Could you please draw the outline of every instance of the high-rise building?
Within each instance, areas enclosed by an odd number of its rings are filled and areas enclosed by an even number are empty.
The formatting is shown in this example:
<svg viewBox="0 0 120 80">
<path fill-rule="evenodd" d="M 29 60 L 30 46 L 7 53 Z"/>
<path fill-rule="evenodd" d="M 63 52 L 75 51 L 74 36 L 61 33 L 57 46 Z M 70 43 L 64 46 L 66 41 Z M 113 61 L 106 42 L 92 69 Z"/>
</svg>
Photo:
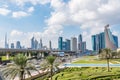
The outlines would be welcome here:
<svg viewBox="0 0 120 80">
<path fill-rule="evenodd" d="M 70 41 L 71 40 L 67 39 L 64 41 L 63 42 L 63 37 L 59 37 L 58 40 L 58 49 L 60 50 L 64 50 L 69 51 L 70 49 L 71 43 L 70 45 Z"/>
<path fill-rule="evenodd" d="M 34 49 L 35 49 L 35 44 L 34 37 L 32 37 L 31 42 L 31 48 Z"/>
<path fill-rule="evenodd" d="M 14 49 L 14 43 L 11 43 L 11 49 Z"/>
<path fill-rule="evenodd" d="M 52 50 L 52 44 L 50 40 L 49 43 L 49 49 Z"/>
<path fill-rule="evenodd" d="M 113 50 L 117 49 L 117 45 L 119 45 L 115 43 L 118 43 L 114 41 L 118 41 L 113 39 L 118 39 L 114 37 L 111 32 L 109 28 L 109 24 L 107 25 L 106 25 L 104 30 L 105 36 L 105 44 L 106 48 L 111 48 L 109 49 Z"/>
<path fill-rule="evenodd" d="M 81 33 L 78 37 L 78 42 L 81 43 L 82 41 L 82 37 Z"/>
<path fill-rule="evenodd" d="M 38 49 L 38 42 L 35 38 L 34 43 L 34 49 Z"/>
<path fill-rule="evenodd" d="M 66 42 L 64 40 L 62 43 L 62 50 L 66 50 L 67 46 Z"/>
<path fill-rule="evenodd" d="M 21 46 L 20 41 L 17 41 L 16 44 L 16 49 L 21 49 Z"/>
<path fill-rule="evenodd" d="M 92 35 L 92 47 L 94 51 L 99 51 L 100 49 L 109 48 L 113 50 L 117 48 L 118 48 L 118 37 L 114 35 L 113 36 L 109 28 L 108 29 L 108 24 L 105 28 L 104 32 L 100 33 L 101 34 Z"/>
<path fill-rule="evenodd" d="M 64 38 L 60 37 L 58 39 L 58 48 L 59 50 L 63 50 L 62 45 L 63 47 L 63 39 Z"/>
<path fill-rule="evenodd" d="M 70 40 L 69 39 L 66 39 L 66 50 L 70 51 L 70 45 L 71 47 Z"/>
<path fill-rule="evenodd" d="M 86 50 L 86 42 L 84 42 L 82 41 L 82 37 L 81 33 L 78 37 L 78 50 L 80 53 L 84 53 Z"/>
<path fill-rule="evenodd" d="M 72 37 L 71 40 L 71 50 L 73 51 L 77 51 L 77 38 L 76 37 Z"/>
<path fill-rule="evenodd" d="M 7 32 L 5 35 L 5 48 L 9 48 L 9 46 L 7 42 Z"/>
<path fill-rule="evenodd" d="M 39 48 L 42 49 L 43 47 L 42 39 L 40 39 L 40 41 Z"/>
</svg>

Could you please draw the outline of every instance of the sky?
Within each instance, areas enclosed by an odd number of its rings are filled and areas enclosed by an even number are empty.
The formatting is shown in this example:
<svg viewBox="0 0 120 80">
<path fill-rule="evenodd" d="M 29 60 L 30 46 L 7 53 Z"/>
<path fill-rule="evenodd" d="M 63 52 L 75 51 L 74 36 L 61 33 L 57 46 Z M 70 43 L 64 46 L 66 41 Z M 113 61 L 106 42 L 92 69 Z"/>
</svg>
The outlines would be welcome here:
<svg viewBox="0 0 120 80">
<path fill-rule="evenodd" d="M 7 37 L 9 45 L 12 43 L 16 44 L 16 41 L 21 41 L 21 45 L 27 47 L 28 49 L 31 45 L 31 43 L 30 39 L 34 36 L 39 42 L 41 37 L 44 45 L 48 46 L 49 44 L 49 40 L 53 41 L 52 42 L 52 47 L 57 49 L 58 45 L 58 37 L 61 36 L 65 39 L 70 39 L 74 36 L 78 37 L 79 34 L 82 34 L 84 42 L 85 41 L 86 41 L 87 47 L 87 49 L 92 49 L 91 36 L 92 35 L 97 34 L 104 31 L 104 26 L 108 24 L 110 25 L 110 29 L 114 35 L 118 36 L 120 42 L 120 0 L 0 0 L 0 48 L 4 48 L 5 39 L 5 35 L 7 32 Z M 119 44 L 120 47 L 120 43 Z"/>
</svg>

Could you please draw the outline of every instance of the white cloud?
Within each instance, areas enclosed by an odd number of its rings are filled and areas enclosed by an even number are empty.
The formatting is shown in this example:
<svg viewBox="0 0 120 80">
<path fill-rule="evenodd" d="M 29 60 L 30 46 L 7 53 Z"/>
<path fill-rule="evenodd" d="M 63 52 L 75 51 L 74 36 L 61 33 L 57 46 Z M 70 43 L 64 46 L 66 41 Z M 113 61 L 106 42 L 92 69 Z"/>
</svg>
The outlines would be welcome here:
<svg viewBox="0 0 120 80">
<path fill-rule="evenodd" d="M 117 24 L 119 24 L 120 18 L 120 9 L 119 11 L 120 7 L 120 0 L 93 0 L 95 1 L 89 0 L 71 0 L 67 2 L 69 3 L 66 3 L 61 0 L 52 0 L 51 2 L 51 6 L 53 9 L 53 11 L 50 18 L 47 20 L 47 24 L 51 26 L 57 25 L 61 25 L 62 26 L 62 30 L 64 25 L 75 25 L 80 26 L 80 30 L 81 28 L 84 34 L 84 30 L 86 35 L 87 34 L 85 37 L 85 39 L 89 45 L 88 44 L 88 48 L 91 48 L 91 44 L 92 46 L 90 39 L 91 39 L 91 35 L 96 34 L 100 32 L 103 32 L 104 31 L 104 27 L 106 24 L 110 24 L 110 26 Z"/>
<path fill-rule="evenodd" d="M 31 3 L 32 5 L 43 4 L 43 5 L 48 3 L 52 0 L 9 0 L 13 3 L 15 3 L 15 5 L 22 6 L 23 6 L 27 3 Z"/>
<path fill-rule="evenodd" d="M 51 16 L 45 20 L 47 24 L 47 25 L 46 29 L 42 32 L 41 33 L 37 33 L 33 32 L 27 33 L 26 34 L 30 35 L 34 33 L 35 35 L 39 35 L 36 37 L 40 37 L 42 36 L 46 41 L 47 37 L 52 40 L 55 41 L 55 45 L 57 42 L 57 37 L 62 34 L 62 30 L 63 30 L 65 25 L 71 25 L 80 26 L 81 31 L 83 31 L 84 39 L 85 40 L 87 41 L 88 47 L 89 48 L 90 48 L 92 44 L 91 43 L 91 35 L 99 33 L 104 31 L 104 27 L 106 24 L 110 24 L 110 26 L 117 24 L 120 24 L 119 22 L 120 20 L 120 4 L 120 0 L 85 0 L 70 0 L 66 3 L 62 1 L 64 0 L 10 0 L 12 1 L 18 5 L 20 6 L 24 6 L 28 2 L 34 5 L 41 4 L 45 4 L 50 3 L 50 7 L 52 8 Z M 18 17 L 22 17 L 30 15 L 26 12 L 21 11 L 17 12 L 13 12 L 13 17 L 17 18 Z M 34 8 L 32 7 L 31 6 L 28 10 L 28 12 L 30 12 L 34 11 Z"/>
<path fill-rule="evenodd" d="M 30 7 L 29 9 L 28 7 L 28 12 L 30 12 L 30 13 L 34 11 L 34 7 Z"/>
<path fill-rule="evenodd" d="M 41 37 L 43 40 L 43 44 L 47 46 L 49 45 L 48 41 L 51 40 L 52 40 L 52 44 L 53 48 L 56 48 L 58 46 L 56 45 L 57 43 L 58 36 L 62 34 L 62 30 L 61 32 L 62 28 L 62 26 L 58 25 L 54 26 L 47 27 L 43 32 L 24 32 L 17 30 L 12 30 L 10 34 L 10 38 L 11 38 L 9 43 L 13 43 L 11 42 L 17 43 L 15 42 L 19 40 L 23 46 L 24 44 L 25 46 L 30 48 L 31 44 L 31 41 L 30 41 L 33 36 L 34 36 L 39 42 Z"/>
<path fill-rule="evenodd" d="M 0 15 L 4 15 L 5 16 L 7 15 L 12 11 L 5 8 L 0 8 Z"/>
<path fill-rule="evenodd" d="M 17 30 L 12 30 L 10 34 L 12 36 L 19 36 L 24 34 L 24 33 Z"/>
<path fill-rule="evenodd" d="M 23 11 L 17 11 L 19 12 L 14 12 L 12 13 L 12 17 L 17 18 L 26 17 L 24 16 L 28 16 L 31 15 Z"/>
</svg>

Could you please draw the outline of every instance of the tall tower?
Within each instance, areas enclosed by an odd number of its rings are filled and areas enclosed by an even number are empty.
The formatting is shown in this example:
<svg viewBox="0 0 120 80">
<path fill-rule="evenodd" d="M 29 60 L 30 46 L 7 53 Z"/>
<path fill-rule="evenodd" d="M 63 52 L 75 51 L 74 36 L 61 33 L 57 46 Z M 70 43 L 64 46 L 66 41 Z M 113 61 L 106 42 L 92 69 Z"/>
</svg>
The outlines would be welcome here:
<svg viewBox="0 0 120 80">
<path fill-rule="evenodd" d="M 82 41 L 82 37 L 81 33 L 78 37 L 78 43 L 81 43 Z"/>
<path fill-rule="evenodd" d="M 52 50 L 52 44 L 50 40 L 49 43 L 49 49 Z"/>
<path fill-rule="evenodd" d="M 109 49 L 113 50 L 117 49 L 117 47 L 113 37 L 111 31 L 110 33 L 109 24 L 105 26 L 105 31 L 104 29 L 105 35 L 105 41 L 106 45 L 105 43 L 106 48 L 111 48 Z"/>
<path fill-rule="evenodd" d="M 31 48 L 34 49 L 35 47 L 34 35 L 31 40 Z"/>
<path fill-rule="evenodd" d="M 5 35 L 5 48 L 8 48 L 7 37 L 7 32 Z"/>
<path fill-rule="evenodd" d="M 40 49 L 44 48 L 43 47 L 42 39 L 40 39 Z"/>
<path fill-rule="evenodd" d="M 60 37 L 58 39 L 58 48 L 59 50 L 63 50 L 63 39 L 64 38 Z"/>
<path fill-rule="evenodd" d="M 73 51 L 77 51 L 77 38 L 76 37 L 72 37 L 71 40 L 71 50 Z"/>
</svg>

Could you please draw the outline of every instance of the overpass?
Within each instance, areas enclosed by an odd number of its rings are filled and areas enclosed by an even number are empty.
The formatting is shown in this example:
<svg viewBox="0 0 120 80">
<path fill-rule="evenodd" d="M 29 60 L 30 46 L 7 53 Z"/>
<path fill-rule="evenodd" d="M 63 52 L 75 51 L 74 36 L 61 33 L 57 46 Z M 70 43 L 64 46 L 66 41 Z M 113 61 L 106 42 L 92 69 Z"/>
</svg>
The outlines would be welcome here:
<svg viewBox="0 0 120 80">
<path fill-rule="evenodd" d="M 34 49 L 12 49 L 0 48 L 0 54 L 5 54 L 7 58 L 8 58 L 10 54 L 14 53 L 15 54 L 19 53 L 23 53 L 29 56 L 30 58 L 32 53 L 33 54 L 36 53 L 38 57 L 39 56 L 43 56 L 45 52 L 46 53 L 49 53 L 47 54 L 57 52 L 62 52 L 71 54 L 75 53 L 75 51 L 71 51 L 61 50 L 48 50 Z"/>
</svg>

